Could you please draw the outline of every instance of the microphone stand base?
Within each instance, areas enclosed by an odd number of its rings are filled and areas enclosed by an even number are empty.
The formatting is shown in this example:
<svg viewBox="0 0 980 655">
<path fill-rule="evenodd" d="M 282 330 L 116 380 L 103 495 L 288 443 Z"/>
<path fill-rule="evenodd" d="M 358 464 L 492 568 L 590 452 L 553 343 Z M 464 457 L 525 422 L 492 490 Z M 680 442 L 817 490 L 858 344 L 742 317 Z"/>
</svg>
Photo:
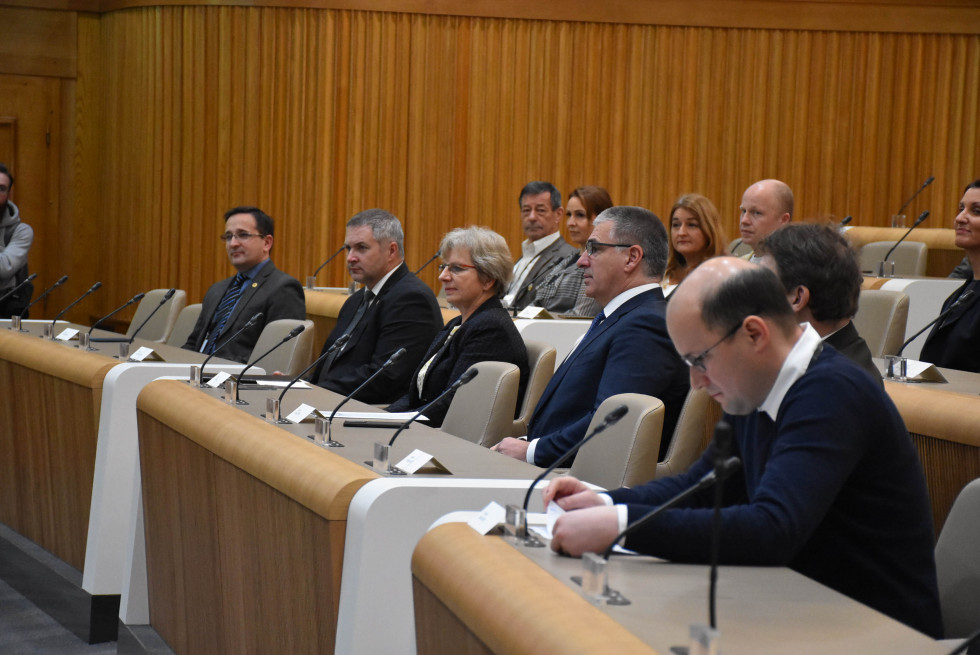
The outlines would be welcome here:
<svg viewBox="0 0 980 655">
<path fill-rule="evenodd" d="M 593 598 L 594 601 L 603 604 L 615 606 L 626 606 L 631 605 L 631 601 L 623 596 L 618 590 L 612 589 L 607 587 L 602 594 L 600 598 Z M 582 585 L 583 576 L 571 576 L 571 581 L 580 586 Z"/>
</svg>

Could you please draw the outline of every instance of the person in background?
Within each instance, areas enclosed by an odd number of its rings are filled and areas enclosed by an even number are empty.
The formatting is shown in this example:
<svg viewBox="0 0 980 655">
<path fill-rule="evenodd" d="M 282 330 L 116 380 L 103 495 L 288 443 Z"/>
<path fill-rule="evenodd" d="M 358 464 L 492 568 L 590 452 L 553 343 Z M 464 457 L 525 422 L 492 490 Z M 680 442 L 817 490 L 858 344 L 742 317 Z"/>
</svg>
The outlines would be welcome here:
<svg viewBox="0 0 980 655">
<path fill-rule="evenodd" d="M 34 236 L 33 229 L 21 220 L 18 207 L 9 199 L 14 180 L 13 176 L 5 165 L 0 162 L 0 297 L 28 278 L 27 260 Z M 28 283 L 0 303 L 0 318 L 8 318 L 22 313 L 30 303 L 33 292 L 33 283 Z"/>
<path fill-rule="evenodd" d="M 980 178 L 972 182 L 965 188 L 953 225 L 955 232 L 955 245 L 965 250 L 973 272 L 972 276 L 944 302 L 942 311 L 949 310 L 956 302 L 958 306 L 932 328 L 920 353 L 920 359 L 947 368 L 980 373 L 980 277 L 977 273 L 980 269 Z"/>
<path fill-rule="evenodd" d="M 520 370 L 520 385 L 518 399 L 522 398 L 529 374 L 528 356 L 525 343 L 500 300 L 512 275 L 512 260 L 505 238 L 484 226 L 454 229 L 444 237 L 440 246 L 442 261 L 439 278 L 443 285 L 447 301 L 459 311 L 461 315 L 450 320 L 436 337 L 411 377 L 408 392 L 386 409 L 393 412 L 415 410 L 432 401 L 463 374 L 471 365 L 484 361 L 513 362 Z M 450 394 L 424 411 L 430 426 L 440 427 L 454 396 Z"/>
<path fill-rule="evenodd" d="M 670 249 L 663 287 L 665 295 L 669 294 L 691 271 L 707 259 L 723 253 L 727 240 L 720 222 L 720 215 L 717 209 L 709 199 L 699 194 L 692 193 L 683 195 L 676 201 L 671 209 L 669 222 L 670 242 Z"/>
<path fill-rule="evenodd" d="M 586 295 L 583 280 L 584 270 L 576 265 L 587 239 L 591 233 L 594 220 L 600 213 L 614 205 L 607 190 L 597 186 L 583 186 L 575 189 L 569 194 L 565 209 L 567 231 L 571 242 L 579 248 L 579 252 L 572 254 L 556 263 L 546 278 L 537 286 L 532 304 L 544 308 L 553 313 L 558 313 L 574 316 L 595 316 L 601 309 L 596 301 Z"/>
<path fill-rule="evenodd" d="M 753 247 L 753 252 L 742 257 L 757 264 L 760 258 L 754 251 L 757 243 L 781 226 L 791 222 L 794 209 L 794 194 L 788 185 L 777 179 L 765 179 L 750 185 L 744 192 L 739 208 L 740 215 L 739 226 L 741 244 Z"/>
</svg>

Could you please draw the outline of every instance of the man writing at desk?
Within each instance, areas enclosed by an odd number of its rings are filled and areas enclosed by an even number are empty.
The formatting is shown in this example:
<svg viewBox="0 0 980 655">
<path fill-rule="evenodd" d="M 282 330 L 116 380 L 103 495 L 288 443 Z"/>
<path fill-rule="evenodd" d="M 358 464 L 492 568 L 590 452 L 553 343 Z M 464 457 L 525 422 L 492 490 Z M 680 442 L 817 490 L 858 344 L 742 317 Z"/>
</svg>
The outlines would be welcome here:
<svg viewBox="0 0 980 655">
<path fill-rule="evenodd" d="M 935 638 L 942 634 L 933 549 L 933 531 L 928 497 L 918 457 L 900 416 L 883 389 L 856 365 L 822 342 L 811 326 L 798 326 L 778 280 L 769 270 L 727 256 L 705 262 L 680 285 L 668 305 L 667 327 L 676 347 L 690 367 L 691 386 L 704 389 L 720 403 L 734 429 L 735 453 L 742 459 L 743 469 L 725 482 L 721 527 L 721 562 L 729 564 L 786 566 Z M 694 483 L 712 468 L 714 445 L 685 474 L 599 495 L 574 478 L 558 478 L 544 491 L 544 503 L 554 500 L 569 512 L 556 521 L 552 549 L 574 555 L 604 549 L 627 524 Z M 681 507 L 669 510 L 626 540 L 626 547 L 678 562 L 709 562 L 713 491 L 709 491 Z"/>
</svg>

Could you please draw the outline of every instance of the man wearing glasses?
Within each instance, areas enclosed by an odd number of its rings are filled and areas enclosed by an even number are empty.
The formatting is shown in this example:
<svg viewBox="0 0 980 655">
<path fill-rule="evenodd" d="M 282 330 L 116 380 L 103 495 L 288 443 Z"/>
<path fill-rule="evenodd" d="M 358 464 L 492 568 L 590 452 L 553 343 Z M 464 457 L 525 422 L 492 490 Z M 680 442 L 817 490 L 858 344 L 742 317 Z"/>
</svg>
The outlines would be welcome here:
<svg viewBox="0 0 980 655">
<path fill-rule="evenodd" d="M 926 486 L 918 456 L 899 413 L 879 383 L 834 349 L 824 347 L 813 326 L 798 323 L 780 282 L 770 270 L 728 256 L 703 263 L 673 293 L 667 314 L 668 330 L 689 368 L 692 387 L 703 389 L 720 403 L 735 434 L 730 453 L 721 452 L 715 443 L 685 474 L 599 495 L 574 478 L 561 478 L 548 485 L 542 497 L 570 511 L 556 521 L 552 549 L 574 555 L 603 551 L 626 526 L 696 482 L 713 469 L 716 453 L 722 461 L 730 455 L 741 457 L 741 470 L 725 480 L 720 518 L 720 563 L 736 565 L 786 566 L 935 638 L 942 634 L 933 549 L 933 525 Z M 710 556 L 713 515 L 711 491 L 689 499 L 678 508 L 668 510 L 626 538 L 625 547 L 677 562 L 708 563 Z"/>
<path fill-rule="evenodd" d="M 666 304 L 659 284 L 665 270 L 668 254 L 666 229 L 652 212 L 639 207 L 611 207 L 595 218 L 593 231 L 577 264 L 584 270 L 585 293 L 603 308 L 584 337 L 556 371 L 533 413 L 526 440 L 506 438 L 492 449 L 539 466 L 549 466 L 582 439 L 595 412 L 606 398 L 621 393 L 641 393 L 659 398 L 666 406 L 660 455 L 664 455 L 689 387 L 686 370 L 667 333 L 665 321 Z"/>
<path fill-rule="evenodd" d="M 211 354 L 217 351 L 217 356 L 243 363 L 247 361 L 265 325 L 270 322 L 282 319 L 305 319 L 305 298 L 301 284 L 294 278 L 278 270 L 269 257 L 274 238 L 274 223 L 272 218 L 257 207 L 234 207 L 225 214 L 225 230 L 221 237 L 232 265 L 237 271 L 237 275 L 212 285 L 205 295 L 200 317 L 183 348 Z M 259 311 L 263 318 L 222 348 L 225 341 L 240 329 Z"/>
</svg>

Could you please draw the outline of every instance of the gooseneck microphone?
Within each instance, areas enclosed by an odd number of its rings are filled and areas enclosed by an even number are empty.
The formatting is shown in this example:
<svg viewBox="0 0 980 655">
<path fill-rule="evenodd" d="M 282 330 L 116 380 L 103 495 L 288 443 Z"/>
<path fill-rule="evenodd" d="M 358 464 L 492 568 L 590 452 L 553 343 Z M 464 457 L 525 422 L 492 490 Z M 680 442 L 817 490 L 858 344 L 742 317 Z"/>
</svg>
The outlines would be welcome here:
<svg viewBox="0 0 980 655">
<path fill-rule="evenodd" d="M 61 311 L 52 321 L 51 326 L 51 334 L 54 335 L 54 328 L 57 321 L 68 311 L 76 305 L 82 300 L 103 286 L 101 282 L 97 282 L 78 298 Z"/>
<path fill-rule="evenodd" d="M 279 403 L 281 407 L 281 402 L 286 393 L 290 389 L 311 370 L 336 350 L 343 347 L 352 336 L 349 334 L 345 334 L 340 337 L 319 357 L 301 372 L 291 380 L 287 386 L 283 390 L 279 396 Z"/>
<path fill-rule="evenodd" d="M 931 327 L 943 319 L 974 294 L 972 290 L 967 290 L 944 311 L 939 314 L 936 318 L 925 326 L 904 342 L 895 355 L 900 357 L 904 349 L 913 341 Z"/>
<path fill-rule="evenodd" d="M 743 241 L 743 239 L 741 238 L 737 238 L 733 243 L 730 249 L 729 250 L 729 254 L 733 255 L 736 250 L 740 247 Z"/>
<path fill-rule="evenodd" d="M 252 326 L 263 317 L 263 312 L 259 312 L 254 315 L 237 331 L 217 347 L 214 350 L 204 361 L 201 365 L 201 386 L 204 387 L 203 377 L 203 373 L 208 362 L 223 348 L 235 340 L 246 330 Z"/>
<path fill-rule="evenodd" d="M 305 330 L 305 325 L 297 325 L 279 342 L 269 349 L 259 357 L 248 364 L 239 374 L 236 379 L 235 392 L 235 404 L 249 404 L 245 401 L 241 401 L 239 397 L 239 389 L 240 383 L 246 372 L 264 358 L 280 347 L 284 344 L 297 336 Z"/>
<path fill-rule="evenodd" d="M 141 300 L 145 295 L 145 293 L 139 293 L 129 300 L 106 315 L 96 321 L 88 330 L 88 334 L 91 335 L 94 329 L 107 320 L 125 308 Z M 127 341 L 127 338 L 123 337 L 111 338 L 90 338 L 90 341 L 100 342 L 109 341 Z"/>
<path fill-rule="evenodd" d="M 0 296 L 0 302 L 4 301 L 10 296 L 17 292 L 20 289 L 33 281 L 37 277 L 38 273 L 32 273 L 25 279 L 21 282 L 15 286 L 2 296 Z"/>
<path fill-rule="evenodd" d="M 436 253 L 432 256 L 418 269 L 413 274 L 417 275 L 437 258 L 441 255 L 441 249 L 436 251 Z"/>
<path fill-rule="evenodd" d="M 930 214 L 929 210 L 924 210 L 919 216 L 913 224 L 907 231 L 892 247 L 887 253 L 882 261 L 888 261 L 889 257 L 894 251 L 916 227 L 922 223 Z"/>
<path fill-rule="evenodd" d="M 518 302 L 526 295 L 534 291 L 536 283 L 544 278 L 559 267 L 563 268 L 567 265 L 567 261 L 572 258 L 576 259 L 580 256 L 577 252 L 565 258 L 560 258 L 546 262 L 536 274 L 530 279 L 525 281 L 520 290 L 515 296 L 512 305 L 516 316 Z"/>
<path fill-rule="evenodd" d="M 935 180 L 935 176 L 930 176 L 919 188 L 901 207 L 896 214 L 902 214 L 906 207 L 927 187 Z"/>
<path fill-rule="evenodd" d="M 845 218 L 840 221 L 839 227 L 844 227 L 848 225 L 852 220 L 853 216 L 849 215 L 844 217 Z"/>
<path fill-rule="evenodd" d="M 26 314 L 28 310 L 58 287 L 64 284 L 68 279 L 68 275 L 64 275 L 50 287 L 43 292 L 21 312 L 20 317 L 21 319 Z"/>
<path fill-rule="evenodd" d="M 384 364 L 348 395 L 333 409 L 328 419 L 328 426 L 331 425 L 334 418 L 338 411 L 369 383 L 374 380 L 377 376 L 404 356 L 406 352 L 406 348 L 400 348 L 392 354 Z"/>
<path fill-rule="evenodd" d="M 716 591 L 718 567 L 720 554 L 721 512 L 723 497 L 723 488 L 722 484 L 716 484 L 714 492 L 714 501 L 711 536 L 709 598 L 709 623 L 712 629 L 716 629 Z M 716 476 L 721 475 L 731 452 L 732 434 L 732 428 L 728 422 L 721 420 L 715 426 L 714 441 L 715 445 L 714 464 Z"/>
<path fill-rule="evenodd" d="M 311 277 L 315 278 L 320 271 L 341 253 L 346 249 L 346 245 L 339 247 L 339 249 L 327 258 L 315 271 Z"/>
<path fill-rule="evenodd" d="M 528 507 L 531 494 L 536 485 L 579 450 L 583 446 L 594 437 L 623 418 L 628 412 L 628 407 L 625 405 L 620 405 L 609 412 L 598 426 L 578 442 L 535 479 L 529 487 L 526 493 L 522 506 L 523 509 L 526 513 Z"/>
<path fill-rule="evenodd" d="M 159 303 L 133 333 L 128 339 L 129 343 L 132 344 L 138 334 L 143 328 L 152 318 L 158 310 L 172 298 L 176 292 L 176 288 L 171 288 L 166 293 Z"/>
<path fill-rule="evenodd" d="M 473 380 L 479 373 L 478 369 L 473 368 L 469 368 L 452 384 L 435 398 L 417 411 L 411 418 L 406 421 L 398 428 L 389 441 L 388 446 L 391 447 L 400 433 L 406 429 L 430 407 L 449 394 L 455 391 L 461 386 Z"/>
</svg>

